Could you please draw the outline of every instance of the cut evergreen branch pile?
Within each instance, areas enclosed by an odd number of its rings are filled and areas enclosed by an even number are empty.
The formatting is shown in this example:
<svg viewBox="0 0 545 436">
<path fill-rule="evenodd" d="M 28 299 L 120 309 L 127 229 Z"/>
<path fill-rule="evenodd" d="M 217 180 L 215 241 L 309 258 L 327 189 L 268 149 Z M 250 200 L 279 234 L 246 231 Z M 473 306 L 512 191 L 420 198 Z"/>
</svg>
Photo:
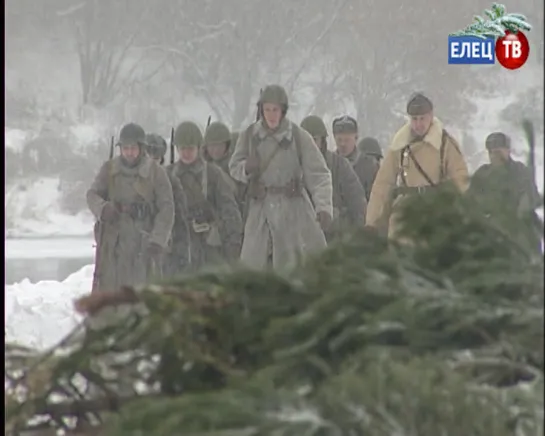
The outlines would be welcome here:
<svg viewBox="0 0 545 436">
<path fill-rule="evenodd" d="M 87 319 L 86 335 L 74 334 L 50 355 L 26 354 L 6 348 L 8 369 L 26 367 L 25 376 L 14 380 L 7 395 L 6 431 L 16 432 L 43 417 L 42 426 L 101 425 L 100 434 L 120 436 L 224 435 L 271 436 L 329 435 L 486 436 L 540 435 L 543 431 L 543 257 L 535 248 L 539 223 L 533 217 L 517 216 L 505 209 L 497 219 L 485 218 L 474 201 L 445 188 L 405 204 L 401 217 L 403 236 L 415 242 L 409 245 L 388 244 L 376 235 L 362 230 L 284 275 L 243 270 L 210 272 L 136 290 L 124 289 L 107 297 L 79 301 L 79 307 L 92 313 Z"/>
</svg>

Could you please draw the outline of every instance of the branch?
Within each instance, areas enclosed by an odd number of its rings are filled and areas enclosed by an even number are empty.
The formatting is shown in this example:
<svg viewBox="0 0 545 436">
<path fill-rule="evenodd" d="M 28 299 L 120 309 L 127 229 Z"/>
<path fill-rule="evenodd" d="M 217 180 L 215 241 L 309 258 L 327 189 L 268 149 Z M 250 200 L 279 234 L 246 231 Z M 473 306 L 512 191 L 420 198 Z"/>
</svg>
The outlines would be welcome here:
<svg viewBox="0 0 545 436">
<path fill-rule="evenodd" d="M 39 407 L 35 410 L 34 416 L 49 415 L 53 421 L 61 421 L 65 418 L 70 417 L 80 417 L 86 414 L 92 413 L 96 414 L 102 412 L 110 412 L 119 410 L 121 407 L 133 401 L 143 399 L 143 398 L 152 400 L 161 398 L 160 394 L 145 394 L 141 395 L 120 397 L 104 397 L 92 399 L 87 399 L 70 402 L 64 402 L 44 405 Z M 19 430 L 19 434 L 24 435 L 24 432 L 35 432 L 40 430 L 51 429 L 51 422 L 42 423 L 24 428 Z M 99 431 L 101 426 L 94 426 L 91 428 Z M 85 429 L 87 435 L 87 429 Z M 97 435 L 102 433 L 96 433 Z"/>
<path fill-rule="evenodd" d="M 84 1 L 82 2 L 71 6 L 67 9 L 59 11 L 56 12 L 56 15 L 60 17 L 64 17 L 73 14 L 86 6 L 86 2 Z"/>
<path fill-rule="evenodd" d="M 208 81 L 205 74 L 202 70 L 191 57 L 186 53 L 176 48 L 156 46 L 156 48 L 164 51 L 178 56 L 188 61 L 193 70 L 195 71 L 205 86 L 202 89 L 205 97 L 209 103 L 213 102 L 214 100 L 207 87 L 209 86 L 213 88 L 216 96 L 220 103 L 224 105 L 224 107 L 229 108 L 228 104 L 222 96 L 222 94 L 215 84 Z M 215 105 L 211 106 L 215 108 Z"/>
<path fill-rule="evenodd" d="M 303 56 L 304 60 L 300 67 L 288 82 L 289 83 L 288 87 L 291 91 L 298 80 L 300 76 L 305 69 L 309 60 L 310 60 L 315 49 L 329 32 L 338 18 L 340 13 L 345 6 L 348 2 L 348 0 L 343 0 L 338 7 L 334 13 L 329 23 L 318 37 L 314 43 L 307 52 L 305 56 Z"/>
</svg>

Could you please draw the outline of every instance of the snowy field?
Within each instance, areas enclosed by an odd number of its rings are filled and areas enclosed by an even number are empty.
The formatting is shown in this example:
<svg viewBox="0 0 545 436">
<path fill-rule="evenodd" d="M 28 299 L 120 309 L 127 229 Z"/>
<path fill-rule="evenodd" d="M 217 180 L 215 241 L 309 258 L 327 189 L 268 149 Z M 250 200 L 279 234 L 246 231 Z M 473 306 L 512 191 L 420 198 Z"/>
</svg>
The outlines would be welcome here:
<svg viewBox="0 0 545 436">
<path fill-rule="evenodd" d="M 72 215 L 63 212 L 60 207 L 59 177 L 45 177 L 31 180 L 21 179 L 18 183 L 5 186 L 5 205 L 7 220 L 5 232 L 7 238 L 66 236 L 88 236 L 92 234 L 93 219 L 91 214 L 87 211 Z M 26 142 L 33 138 L 33 133 L 5 127 L 5 147 L 17 153 L 21 152 Z M 82 143 L 96 139 L 97 131 L 89 128 L 84 129 L 85 126 L 78 126 L 74 130 L 75 143 Z"/>
<path fill-rule="evenodd" d="M 5 186 L 5 208 L 13 223 L 9 223 L 6 229 L 6 238 L 30 238 L 76 236 L 88 236 L 92 234 L 94 220 L 90 212 L 85 211 L 72 215 L 63 212 L 60 207 L 60 193 L 58 189 L 59 179 L 52 177 L 28 181 L 21 181 L 17 186 Z"/>
</svg>

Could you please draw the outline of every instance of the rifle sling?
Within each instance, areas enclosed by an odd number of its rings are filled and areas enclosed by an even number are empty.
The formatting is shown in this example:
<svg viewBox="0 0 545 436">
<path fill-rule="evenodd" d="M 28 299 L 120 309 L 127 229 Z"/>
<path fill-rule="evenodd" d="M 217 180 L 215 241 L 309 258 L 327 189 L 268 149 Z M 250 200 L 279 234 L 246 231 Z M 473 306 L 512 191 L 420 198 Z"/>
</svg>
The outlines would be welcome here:
<svg viewBox="0 0 545 436">
<path fill-rule="evenodd" d="M 426 180 L 430 186 L 436 186 L 436 183 L 433 182 L 429 176 L 424 170 L 414 156 L 414 155 L 410 147 L 410 145 L 409 145 L 405 147 L 405 148 L 408 155 L 414 163 L 415 167 Z"/>
</svg>

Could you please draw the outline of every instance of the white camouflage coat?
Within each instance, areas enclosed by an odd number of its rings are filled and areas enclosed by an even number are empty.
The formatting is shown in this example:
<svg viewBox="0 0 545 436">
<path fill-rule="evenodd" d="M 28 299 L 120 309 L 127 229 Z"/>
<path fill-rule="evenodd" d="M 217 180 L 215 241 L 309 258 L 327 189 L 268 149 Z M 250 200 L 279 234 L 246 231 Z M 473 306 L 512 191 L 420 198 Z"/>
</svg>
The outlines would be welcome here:
<svg viewBox="0 0 545 436">
<path fill-rule="evenodd" d="M 331 174 L 321 153 L 308 133 L 284 118 L 276 132 L 269 132 L 259 121 L 241 133 L 229 164 L 229 170 L 232 177 L 243 183 L 248 183 L 248 177 L 245 171 L 245 163 L 251 147 L 255 147 L 255 153 L 262 165 L 275 151 L 281 141 L 286 138 L 289 145 L 279 150 L 259 179 L 267 187 L 282 187 L 287 185 L 295 178 L 302 178 L 304 189 L 301 196 L 290 198 L 283 194 L 268 192 L 263 200 L 254 199 L 250 200 L 240 260 L 249 267 L 260 269 L 267 267 L 269 256 L 272 250 L 272 265 L 276 269 L 291 265 L 302 255 L 322 249 L 326 247 L 326 240 L 315 215 L 322 210 L 332 216 L 332 181 Z M 293 129 L 299 129 L 300 143 L 300 155 L 294 140 Z M 247 132 L 252 136 L 247 140 Z"/>
</svg>

